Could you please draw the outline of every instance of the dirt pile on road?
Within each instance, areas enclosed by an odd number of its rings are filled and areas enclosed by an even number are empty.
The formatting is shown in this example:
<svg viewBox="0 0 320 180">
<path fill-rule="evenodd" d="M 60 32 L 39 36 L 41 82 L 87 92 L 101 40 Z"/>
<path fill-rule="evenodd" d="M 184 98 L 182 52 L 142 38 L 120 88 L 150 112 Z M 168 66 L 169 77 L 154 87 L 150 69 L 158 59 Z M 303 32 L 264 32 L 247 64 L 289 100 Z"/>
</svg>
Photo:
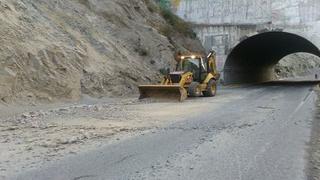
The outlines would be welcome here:
<svg viewBox="0 0 320 180">
<path fill-rule="evenodd" d="M 7 110 L 0 105 L 0 180 L 7 179 L 13 175 L 46 165 L 50 162 L 60 160 L 81 153 L 88 152 L 102 146 L 125 140 L 129 138 L 139 136 L 165 128 L 170 124 L 183 121 L 186 116 L 191 117 L 196 116 L 196 112 L 203 113 L 208 105 L 213 109 L 219 108 L 219 103 L 212 102 L 229 102 L 240 97 L 221 96 L 219 101 L 215 98 L 208 101 L 204 101 L 200 99 L 183 103 L 150 103 L 147 101 L 140 101 L 136 98 L 107 98 L 97 99 L 93 98 L 87 99 L 83 102 L 63 103 L 32 106 L 32 109 L 27 110 L 26 106 L 9 105 Z"/>
<path fill-rule="evenodd" d="M 301 77 L 308 76 L 310 75 L 314 77 L 314 74 L 317 73 L 317 72 L 320 67 L 320 58 L 316 56 L 310 54 L 302 53 L 296 53 L 298 54 L 293 54 L 288 56 L 284 58 L 276 65 L 275 70 L 276 77 L 277 79 L 282 78 L 288 78 Z"/>
<path fill-rule="evenodd" d="M 0 101 L 9 103 L 18 99 L 22 99 L 31 101 L 38 100 L 52 101 L 69 99 L 74 100 L 80 98 L 81 94 L 88 94 L 92 96 L 120 96 L 137 91 L 137 85 L 141 83 L 155 82 L 159 76 L 159 70 L 170 66 L 173 60 L 174 53 L 176 49 L 203 51 L 202 47 L 199 41 L 187 31 L 176 31 L 173 23 L 164 18 L 159 9 L 152 1 L 144 0 L 81 0 L 63 1 L 41 0 L 0 0 Z"/>
</svg>

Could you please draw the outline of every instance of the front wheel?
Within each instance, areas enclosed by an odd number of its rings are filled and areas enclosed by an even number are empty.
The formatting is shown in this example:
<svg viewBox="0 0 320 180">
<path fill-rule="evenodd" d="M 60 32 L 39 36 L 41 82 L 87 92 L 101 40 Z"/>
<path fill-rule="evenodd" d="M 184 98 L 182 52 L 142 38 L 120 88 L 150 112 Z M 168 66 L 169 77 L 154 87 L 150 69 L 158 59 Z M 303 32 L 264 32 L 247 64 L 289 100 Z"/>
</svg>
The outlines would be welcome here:
<svg viewBox="0 0 320 180">
<path fill-rule="evenodd" d="M 193 97 L 197 97 L 201 96 L 201 92 L 200 85 L 198 82 L 192 82 L 189 87 L 188 90 L 189 96 Z"/>
<path fill-rule="evenodd" d="M 213 79 L 211 79 L 208 84 L 206 89 L 207 90 L 203 92 L 204 96 L 207 97 L 212 97 L 216 95 L 217 91 L 217 84 L 215 80 Z"/>
</svg>

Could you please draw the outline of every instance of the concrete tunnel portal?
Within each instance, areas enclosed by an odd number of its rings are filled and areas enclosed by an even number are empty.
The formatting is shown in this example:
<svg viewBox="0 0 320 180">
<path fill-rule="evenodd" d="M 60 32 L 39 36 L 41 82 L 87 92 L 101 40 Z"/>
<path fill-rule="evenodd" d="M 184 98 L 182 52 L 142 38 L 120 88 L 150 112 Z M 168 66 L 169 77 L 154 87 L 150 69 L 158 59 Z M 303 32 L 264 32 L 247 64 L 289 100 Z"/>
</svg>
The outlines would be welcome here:
<svg viewBox="0 0 320 180">
<path fill-rule="evenodd" d="M 266 33 L 261 33 L 248 38 L 239 43 L 231 52 L 228 56 L 225 64 L 224 71 L 224 82 L 227 84 L 232 84 L 251 83 L 264 82 L 269 81 L 274 79 L 274 66 L 283 58 L 288 55 L 301 52 L 305 53 L 309 53 L 320 57 L 320 51 L 313 43 L 301 36 L 294 34 L 286 32 L 264 32 Z"/>
</svg>

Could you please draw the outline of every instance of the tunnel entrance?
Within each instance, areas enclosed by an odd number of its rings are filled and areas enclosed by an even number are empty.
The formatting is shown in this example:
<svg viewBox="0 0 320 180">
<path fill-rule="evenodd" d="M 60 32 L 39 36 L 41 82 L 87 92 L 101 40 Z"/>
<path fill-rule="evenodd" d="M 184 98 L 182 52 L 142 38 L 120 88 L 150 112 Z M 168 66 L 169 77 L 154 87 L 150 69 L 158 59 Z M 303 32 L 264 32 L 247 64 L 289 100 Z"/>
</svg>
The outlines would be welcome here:
<svg viewBox="0 0 320 180">
<path fill-rule="evenodd" d="M 248 38 L 237 45 L 232 51 L 227 58 L 224 70 L 224 80 L 226 84 L 241 83 L 249 83 L 264 82 L 276 79 L 275 78 L 274 73 L 274 66 L 283 58 L 288 55 L 301 52 L 308 53 L 315 55 L 320 57 L 320 50 L 312 43 L 306 39 L 298 35 L 290 33 L 284 32 L 265 32 Z"/>
</svg>

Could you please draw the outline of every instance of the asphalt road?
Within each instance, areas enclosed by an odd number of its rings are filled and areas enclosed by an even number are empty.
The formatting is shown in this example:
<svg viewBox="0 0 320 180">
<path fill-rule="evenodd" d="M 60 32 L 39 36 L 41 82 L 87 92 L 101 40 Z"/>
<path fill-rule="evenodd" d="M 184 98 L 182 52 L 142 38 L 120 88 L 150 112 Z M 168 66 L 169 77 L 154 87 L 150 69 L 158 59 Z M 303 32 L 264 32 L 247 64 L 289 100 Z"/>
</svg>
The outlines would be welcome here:
<svg viewBox="0 0 320 180">
<path fill-rule="evenodd" d="M 310 137 L 313 113 L 316 94 L 311 90 L 313 86 L 309 84 L 273 84 L 236 88 L 227 88 L 220 91 L 221 96 L 228 94 L 242 96 L 231 102 L 221 103 L 218 109 L 210 110 L 210 105 L 206 112 L 173 124 L 165 128 L 157 129 L 147 134 L 139 136 L 61 161 L 41 169 L 25 173 L 12 179 L 31 180 L 64 180 L 105 179 L 125 180 L 130 179 L 180 179 L 243 180 L 297 180 L 306 179 L 307 157 L 308 144 Z M 211 99 L 209 103 L 215 103 L 215 99 Z"/>
</svg>

